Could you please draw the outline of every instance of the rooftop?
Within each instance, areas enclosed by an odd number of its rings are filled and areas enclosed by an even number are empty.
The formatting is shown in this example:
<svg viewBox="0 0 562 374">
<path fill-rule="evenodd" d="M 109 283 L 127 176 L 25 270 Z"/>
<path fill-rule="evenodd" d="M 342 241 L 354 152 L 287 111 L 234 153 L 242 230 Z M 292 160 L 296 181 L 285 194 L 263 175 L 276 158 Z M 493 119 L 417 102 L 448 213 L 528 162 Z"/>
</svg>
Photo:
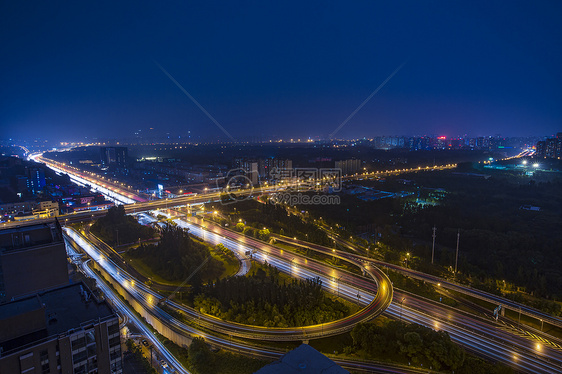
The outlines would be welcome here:
<svg viewBox="0 0 562 374">
<path fill-rule="evenodd" d="M 59 223 L 55 219 L 49 222 L 39 223 L 30 222 L 0 230 L 0 248 L 4 248 L 5 250 L 9 250 L 33 247 L 37 245 L 43 245 L 63 241 L 61 230 Z"/>
<path fill-rule="evenodd" d="M 0 344 L 4 352 L 22 347 L 39 339 L 60 335 L 69 332 L 74 329 L 79 329 L 85 324 L 97 322 L 101 319 L 113 316 L 114 312 L 105 301 L 98 301 L 92 297 L 91 293 L 83 283 L 76 283 L 43 292 L 6 303 L 0 305 L 0 327 L 4 323 L 9 323 L 8 319 L 38 310 L 41 306 L 45 307 L 43 316 L 47 326 L 39 331 L 25 331 L 25 326 L 22 326 L 23 335 L 17 336 Z"/>
<path fill-rule="evenodd" d="M 262 368 L 253 374 L 316 374 L 320 373 L 325 374 L 349 374 L 349 372 L 340 367 L 334 362 L 312 347 L 306 344 L 303 344 L 284 355 L 278 360 Z"/>
</svg>

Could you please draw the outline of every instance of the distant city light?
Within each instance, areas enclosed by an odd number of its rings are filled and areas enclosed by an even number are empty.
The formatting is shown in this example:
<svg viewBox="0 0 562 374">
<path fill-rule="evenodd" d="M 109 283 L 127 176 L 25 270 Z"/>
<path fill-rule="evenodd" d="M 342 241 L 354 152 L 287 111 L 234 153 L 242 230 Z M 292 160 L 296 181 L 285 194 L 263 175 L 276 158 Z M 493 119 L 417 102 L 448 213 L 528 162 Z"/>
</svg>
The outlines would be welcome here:
<svg viewBox="0 0 562 374">
<path fill-rule="evenodd" d="M 527 160 L 523 160 L 522 163 L 523 165 L 527 165 Z"/>
<path fill-rule="evenodd" d="M 534 169 L 535 168 L 538 168 L 540 166 L 538 165 L 540 164 L 537 163 L 533 164 Z"/>
</svg>

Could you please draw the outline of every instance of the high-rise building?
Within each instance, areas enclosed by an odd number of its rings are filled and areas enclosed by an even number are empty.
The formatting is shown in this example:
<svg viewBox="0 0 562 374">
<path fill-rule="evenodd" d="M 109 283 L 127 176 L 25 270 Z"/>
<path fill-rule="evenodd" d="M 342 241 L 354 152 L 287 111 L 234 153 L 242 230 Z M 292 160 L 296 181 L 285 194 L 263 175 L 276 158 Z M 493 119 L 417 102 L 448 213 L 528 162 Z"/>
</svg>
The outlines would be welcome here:
<svg viewBox="0 0 562 374">
<path fill-rule="evenodd" d="M 544 141 L 539 141 L 538 143 L 537 141 L 535 155 L 538 157 L 540 157 L 544 158 L 546 154 L 546 142 Z"/>
<path fill-rule="evenodd" d="M 46 184 L 44 169 L 40 168 L 28 168 L 27 188 L 32 194 L 36 194 L 40 191 L 42 191 Z"/>
<path fill-rule="evenodd" d="M 119 319 L 106 302 L 95 298 L 83 283 L 78 283 L 52 289 L 5 303 L 0 305 L 0 373 L 18 373 L 35 374 L 53 373 L 76 374 L 99 373 L 122 373 L 122 363 L 120 339 Z"/>
<path fill-rule="evenodd" d="M 535 153 L 537 157 L 546 158 L 555 158 L 560 159 L 562 156 L 562 133 L 557 133 L 556 138 L 548 138 L 542 141 L 537 142 L 536 147 L 536 153 Z"/>
<path fill-rule="evenodd" d="M 277 170 L 292 170 L 292 160 L 287 159 L 268 158 L 264 159 L 258 159 L 258 169 L 259 177 L 263 179 L 269 179 L 272 171 Z"/>
<path fill-rule="evenodd" d="M 240 170 L 251 183 L 253 185 L 257 185 L 259 180 L 258 165 L 258 161 L 250 159 L 244 157 L 242 158 L 236 158 L 234 161 L 234 167 Z M 240 178 L 236 178 L 237 181 L 244 181 Z M 227 179 L 230 177 L 227 175 Z M 226 182 L 229 183 L 228 179 Z M 229 175 L 232 176 L 232 173 Z"/>
<path fill-rule="evenodd" d="M 102 166 L 109 167 L 113 166 L 114 167 L 125 168 L 127 165 L 128 155 L 128 151 L 127 147 L 100 147 L 100 159 Z"/>
<path fill-rule="evenodd" d="M 31 223 L 26 225 L 0 230 L 0 302 L 10 300 L 16 297 L 33 293 L 50 288 L 68 284 L 69 282 L 66 251 L 61 228 L 57 220 L 47 223 L 35 224 Z"/>
<path fill-rule="evenodd" d="M 361 160 L 355 159 L 351 159 L 347 160 L 335 161 L 335 168 L 337 169 L 341 169 L 342 175 L 350 175 L 358 172 L 361 170 L 361 166 L 362 164 Z"/>
</svg>

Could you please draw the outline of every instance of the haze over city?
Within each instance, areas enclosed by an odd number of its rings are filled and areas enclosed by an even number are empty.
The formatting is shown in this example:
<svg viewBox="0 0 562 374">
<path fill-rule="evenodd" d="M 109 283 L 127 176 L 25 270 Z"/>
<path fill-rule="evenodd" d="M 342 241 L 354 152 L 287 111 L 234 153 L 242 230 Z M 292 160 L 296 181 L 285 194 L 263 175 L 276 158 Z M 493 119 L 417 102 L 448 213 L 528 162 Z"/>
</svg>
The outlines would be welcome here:
<svg viewBox="0 0 562 374">
<path fill-rule="evenodd" d="M 562 121 L 562 53 L 557 43 L 562 39 L 562 3 L 554 1 L 528 2 L 477 1 L 473 2 L 420 1 L 378 2 L 297 2 L 269 3 L 246 1 L 231 3 L 218 2 L 186 3 L 182 2 L 119 4 L 113 2 L 79 3 L 68 2 L 27 4 L 5 1 L 0 8 L 0 41 L 3 57 L 0 63 L 0 125 L 3 137 L 77 141 L 127 137 L 155 133 L 200 140 L 230 140 L 159 68 L 159 64 L 235 138 L 327 138 L 397 67 L 404 66 L 333 136 L 345 139 L 382 135 L 407 135 L 482 136 L 500 134 L 505 136 L 554 135 Z"/>
</svg>

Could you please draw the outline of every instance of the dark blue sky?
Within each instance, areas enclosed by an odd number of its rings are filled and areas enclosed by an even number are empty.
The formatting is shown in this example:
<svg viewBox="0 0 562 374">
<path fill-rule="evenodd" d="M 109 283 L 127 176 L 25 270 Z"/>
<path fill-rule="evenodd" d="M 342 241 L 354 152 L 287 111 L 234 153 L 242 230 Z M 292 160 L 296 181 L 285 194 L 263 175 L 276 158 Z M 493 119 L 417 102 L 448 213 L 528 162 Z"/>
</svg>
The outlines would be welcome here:
<svg viewBox="0 0 562 374">
<path fill-rule="evenodd" d="M 0 137 L 44 137 L 56 140 L 76 140 L 88 137 L 128 137 L 140 128 L 144 134 L 152 127 L 163 133 L 209 137 L 225 136 L 164 74 L 153 61 L 162 65 L 234 137 L 277 135 L 283 137 L 327 136 L 345 120 L 373 90 L 405 60 L 406 64 L 337 135 L 343 137 L 410 134 L 473 135 L 546 135 L 562 130 L 562 1 L 346 1 L 248 2 L 242 1 L 189 3 L 182 1 L 117 4 L 110 2 L 38 2 L 32 7 L 27 2 L 5 1 L 0 4 Z"/>
</svg>

